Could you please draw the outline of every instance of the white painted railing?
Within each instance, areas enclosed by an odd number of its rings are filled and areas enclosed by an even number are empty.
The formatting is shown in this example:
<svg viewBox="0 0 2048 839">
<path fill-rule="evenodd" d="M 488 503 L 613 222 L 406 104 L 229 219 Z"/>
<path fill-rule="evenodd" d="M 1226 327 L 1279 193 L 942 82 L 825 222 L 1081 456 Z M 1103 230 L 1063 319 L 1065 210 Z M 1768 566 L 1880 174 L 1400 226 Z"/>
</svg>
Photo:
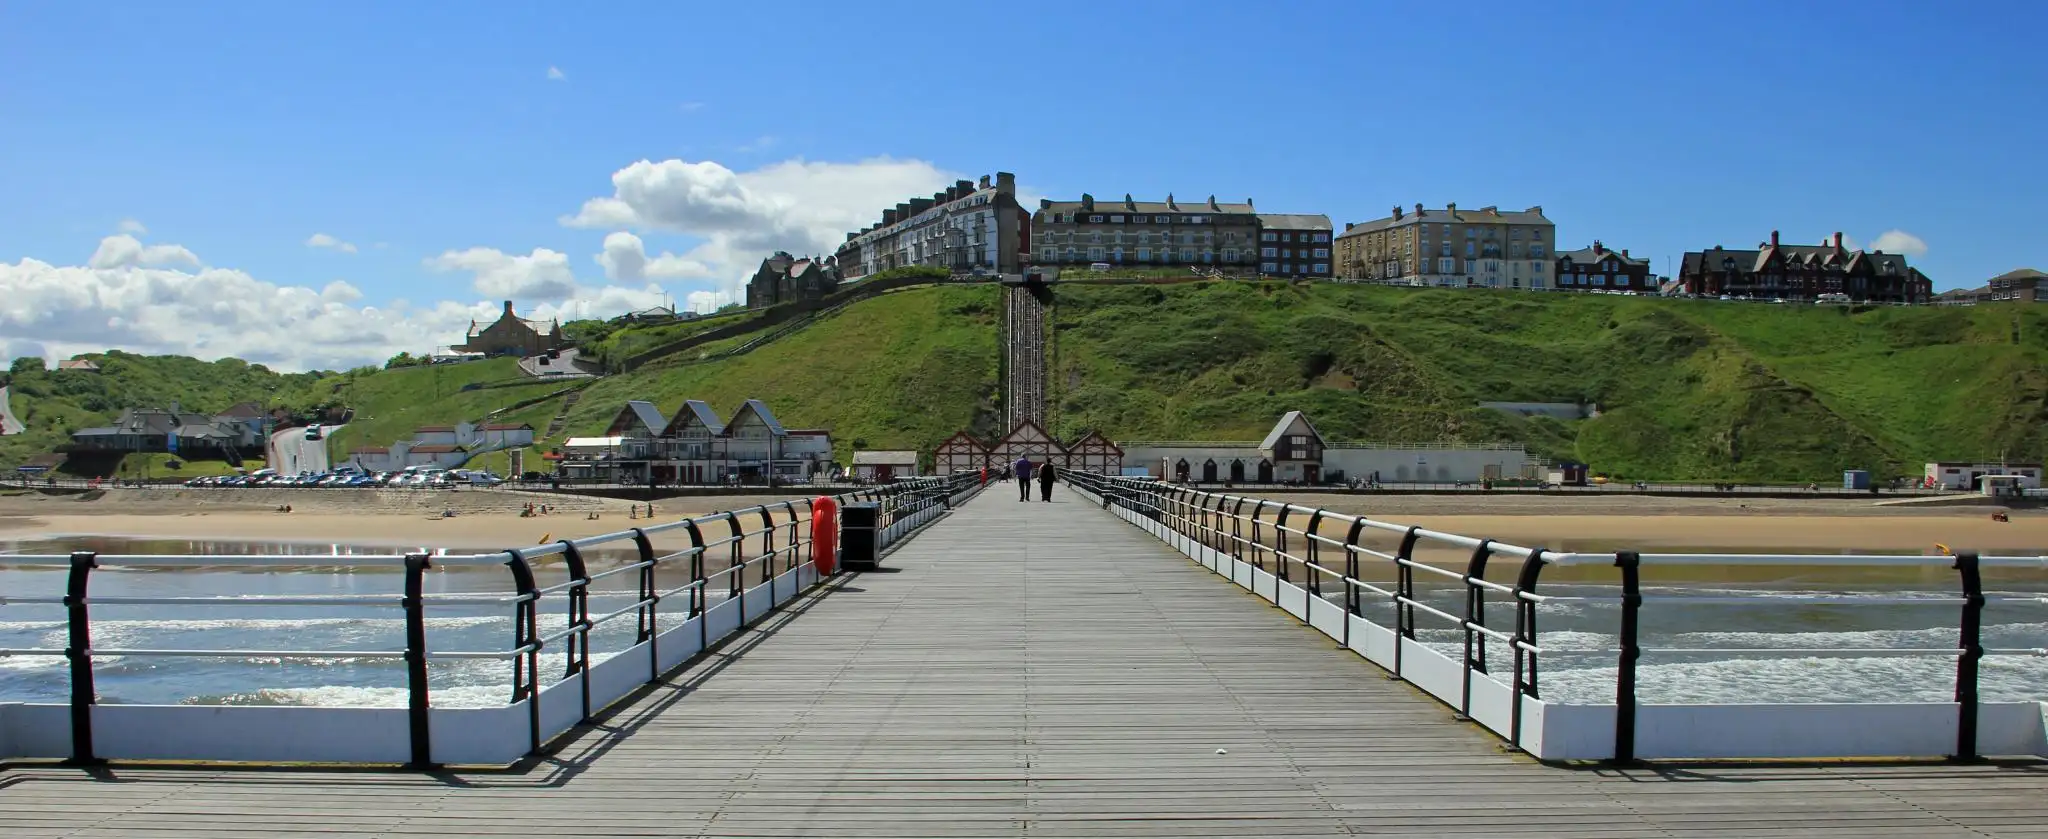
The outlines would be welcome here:
<svg viewBox="0 0 2048 839">
<path fill-rule="evenodd" d="M 812 537 L 813 525 L 836 529 L 836 518 L 818 518 L 816 500 L 775 503 L 597 536 L 487 554 L 293 555 L 0 555 L 0 567 L 64 569 L 63 595 L 0 592 L 0 605 L 62 606 L 67 637 L 64 648 L 0 648 L 0 657 L 59 657 L 68 661 L 69 703 L 0 702 L 0 758 L 52 758 L 84 763 L 119 760 L 438 765 L 505 765 L 544 750 L 550 742 L 810 589 L 822 579 Z M 408 703 L 404 708 L 101 704 L 94 686 L 94 658 L 114 656 L 177 659 L 399 659 L 405 663 Z M 401 649 L 201 649 L 94 646 L 93 606 L 194 607 L 212 611 L 252 607 L 348 607 L 393 609 L 404 617 L 405 641 Z M 397 570 L 402 591 L 369 595 L 96 596 L 90 590 L 95 570 L 201 567 L 320 573 Z M 909 480 L 837 497 L 832 506 L 861 501 L 880 502 L 877 550 L 911 535 L 979 487 L 964 477 Z M 500 659 L 512 662 L 511 701 L 495 707 L 437 707 L 428 674 L 432 662 Z M 513 643 L 499 649 L 441 649 L 429 647 L 425 614 L 430 607 L 495 605 L 512 613 Z M 505 567 L 510 585 L 505 593 L 435 594 L 424 591 L 430 568 Z M 591 585 L 624 574 L 637 578 L 633 603 L 607 613 L 590 614 Z M 633 644 L 593 663 L 592 630 L 616 621 L 636 623 Z M 632 547 L 635 560 L 600 571 L 590 571 L 583 552 L 606 546 Z M 542 634 L 539 617 L 543 602 L 567 603 L 567 619 L 562 629 Z M 564 651 L 567 672 L 552 682 L 540 675 L 542 650 Z M 534 563 L 555 556 L 565 565 L 565 580 L 543 586 Z M 691 545 L 679 551 L 657 551 L 651 537 L 681 532 Z M 657 571 L 687 568 L 688 582 L 668 588 L 657 586 Z M 657 620 L 679 611 L 684 620 L 664 631 Z M 678 596 L 688 601 L 681 610 L 660 605 Z"/>
<path fill-rule="evenodd" d="M 1503 737 L 1513 746 L 1545 760 L 1594 760 L 1767 758 L 2048 756 L 2048 702 L 1979 700 L 1980 665 L 1985 658 L 2042 657 L 2048 649 L 1985 647 L 1982 642 L 1984 606 L 2048 606 L 2041 595 L 1988 596 L 1980 573 L 1985 569 L 2048 569 L 2048 557 L 1772 555 L 1723 554 L 1557 553 L 1262 499 L 1200 492 L 1154 481 L 1067 473 L 1070 484 L 1218 575 L 1224 576 Z M 1797 648 L 1798 655 L 1938 656 L 1956 659 L 1953 702 L 1744 703 L 1645 703 L 1637 700 L 1638 660 L 1645 654 L 1681 656 L 1786 652 L 1767 648 L 1642 647 L 1639 616 L 1670 601 L 1644 595 L 1639 572 L 1646 565 L 1731 566 L 1772 564 L 1869 568 L 1951 568 L 1957 573 L 1957 597 L 1854 598 L 1855 605 L 1948 604 L 1958 609 L 1957 647 Z M 1611 655 L 1615 662 L 1615 700 L 1607 704 L 1542 699 L 1539 676 L 1544 655 Z M 1538 626 L 1545 609 L 1597 603 L 1618 606 L 1614 648 L 1553 649 L 1544 645 Z M 1538 587 L 1545 569 L 1589 565 L 1615 568 L 1619 597 L 1544 595 Z M 1417 581 L 1432 577 L 1463 591 L 1463 609 L 1438 608 L 1417 595 Z M 1418 617 L 1462 635 L 1463 655 L 1448 654 L 1418 638 Z M 1422 562 L 1416 551 L 1429 547 L 1469 552 L 1463 570 Z M 1828 595 L 1771 595 L 1767 602 L 1786 607 L 1844 601 Z M 1511 630 L 1487 622 L 1486 605 L 1503 601 L 1515 611 Z M 1490 559 L 1516 561 L 1513 583 L 1486 579 Z M 1684 597 L 1685 605 L 1759 604 L 1760 597 Z M 1360 543 L 1373 532 L 1399 539 L 1397 548 L 1387 552 Z M 1373 562 L 1397 579 L 1392 588 L 1362 578 Z M 1489 642 L 1513 658 L 1508 674 L 1489 664 Z M 1368 618 L 1368 604 L 1393 613 L 1392 625 Z"/>
</svg>

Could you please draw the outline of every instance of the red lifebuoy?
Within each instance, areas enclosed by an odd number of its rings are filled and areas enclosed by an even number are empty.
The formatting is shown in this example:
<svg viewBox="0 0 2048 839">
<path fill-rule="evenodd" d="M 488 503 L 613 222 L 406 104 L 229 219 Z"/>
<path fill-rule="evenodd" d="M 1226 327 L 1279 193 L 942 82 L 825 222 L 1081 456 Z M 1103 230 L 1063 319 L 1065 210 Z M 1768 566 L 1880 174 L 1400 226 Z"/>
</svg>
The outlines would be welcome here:
<svg viewBox="0 0 2048 839">
<path fill-rule="evenodd" d="M 814 567 L 821 577 L 831 576 L 836 570 L 836 538 L 838 529 L 836 501 L 829 497 L 818 497 L 812 501 L 811 523 L 812 555 Z"/>
</svg>

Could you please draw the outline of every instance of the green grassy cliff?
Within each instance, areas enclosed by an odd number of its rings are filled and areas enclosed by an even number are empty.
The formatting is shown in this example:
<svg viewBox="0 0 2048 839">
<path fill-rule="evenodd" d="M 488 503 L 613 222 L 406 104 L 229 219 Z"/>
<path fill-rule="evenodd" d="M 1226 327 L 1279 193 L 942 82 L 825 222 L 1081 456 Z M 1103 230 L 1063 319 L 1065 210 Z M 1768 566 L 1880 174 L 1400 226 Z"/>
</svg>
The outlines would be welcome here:
<svg viewBox="0 0 2048 839">
<path fill-rule="evenodd" d="M 1542 456 L 1588 461 L 1596 471 L 1627 478 L 1830 481 L 1844 468 L 1869 468 L 1881 475 L 1916 474 L 1925 460 L 2040 459 L 2048 452 L 2048 307 L 1834 307 L 1649 299 L 1614 296 L 1225 281 L 1156 285 L 1059 285 L 1054 296 L 1050 395 L 1053 432 L 1066 439 L 1096 428 L 1117 439 L 1257 439 L 1284 410 L 1305 409 L 1332 439 L 1445 443 L 1521 442 Z M 746 398 L 763 398 L 788 428 L 830 428 L 843 462 L 855 448 L 929 450 L 958 429 L 999 435 L 1001 290 L 991 286 L 942 286 L 897 291 L 859 302 L 736 357 L 708 358 L 766 333 L 738 336 L 588 385 L 549 444 L 601 432 L 626 399 L 644 399 L 671 413 L 685 399 L 703 399 L 724 415 Z M 522 381 L 510 360 L 288 376 L 230 360 L 150 359 L 116 353 L 102 375 L 17 370 L 15 407 L 32 433 L 0 440 L 0 467 L 61 442 L 67 428 L 104 422 L 122 407 L 172 401 L 210 411 L 247 398 L 289 407 L 352 406 L 357 418 L 336 440 L 336 448 L 406 439 L 415 426 L 473 420 L 528 401 L 498 418 L 545 428 L 563 406 L 562 384 Z M 1481 401 L 1571 402 L 1600 406 L 1596 418 L 1565 421 L 1480 410 Z M 602 336 L 614 349 L 673 338 L 671 325 L 652 338 L 627 325 Z"/>
</svg>

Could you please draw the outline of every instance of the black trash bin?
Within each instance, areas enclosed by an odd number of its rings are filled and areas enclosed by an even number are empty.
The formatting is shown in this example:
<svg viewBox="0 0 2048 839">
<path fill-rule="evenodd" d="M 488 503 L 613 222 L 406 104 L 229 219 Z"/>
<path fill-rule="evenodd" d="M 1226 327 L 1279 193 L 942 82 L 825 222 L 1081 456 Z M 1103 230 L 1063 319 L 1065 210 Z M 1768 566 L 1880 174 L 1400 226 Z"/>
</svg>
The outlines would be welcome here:
<svg viewBox="0 0 2048 839">
<path fill-rule="evenodd" d="M 849 571 L 873 570 L 877 567 L 879 548 L 879 521 L 881 505 L 873 502 L 848 503 L 841 508 L 840 515 L 841 528 L 839 549 L 841 565 Z"/>
</svg>

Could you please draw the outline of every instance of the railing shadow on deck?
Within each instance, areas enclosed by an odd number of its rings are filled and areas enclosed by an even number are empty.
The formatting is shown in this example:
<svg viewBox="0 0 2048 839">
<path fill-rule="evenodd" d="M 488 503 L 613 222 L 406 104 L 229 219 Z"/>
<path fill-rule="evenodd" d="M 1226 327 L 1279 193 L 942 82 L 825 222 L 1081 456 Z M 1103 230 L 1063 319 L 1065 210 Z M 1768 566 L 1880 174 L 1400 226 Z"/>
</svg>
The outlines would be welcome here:
<svg viewBox="0 0 2048 839">
<path fill-rule="evenodd" d="M 1977 762 L 1987 756 L 2048 757 L 2048 702 L 1984 700 L 1981 662 L 1992 656 L 2005 666 L 2028 666 L 2048 649 L 1986 645 L 1985 607 L 2037 608 L 2046 603 L 2048 557 L 1992 557 L 1965 551 L 1943 556 L 1578 553 L 1531 548 L 1260 498 L 1206 492 L 1151 480 L 1067 473 L 1070 486 L 1217 574 L 1227 578 L 1503 738 L 1507 747 L 1547 762 L 1660 760 L 1704 769 L 1749 760 L 1895 763 L 1898 758 Z M 1646 653 L 1679 661 L 1728 660 L 1747 669 L 1780 658 L 1953 659 L 1952 700 L 1734 702 L 1717 698 L 1656 702 L 1641 695 L 1639 661 Z M 1797 609 L 1835 615 L 1845 607 L 1954 610 L 1956 647 L 1890 643 L 1820 646 L 1779 632 L 1762 634 L 1771 646 L 1710 640 L 1720 631 L 1755 629 L 1740 622 L 1716 625 L 1709 634 L 1644 632 L 1640 623 L 1692 605 L 1726 609 L 1734 620 Z M 1870 569 L 1914 576 L 1954 571 L 1957 592 L 1784 592 L 1644 586 L 1644 570 L 1669 567 L 1768 568 L 1773 565 Z M 1539 688 L 1556 682 L 1559 656 L 1588 674 L 1587 660 L 1613 662 L 1610 701 L 1582 689 L 1578 697 L 1545 696 Z M 2031 590 L 2003 592 L 1986 589 L 1985 570 L 2023 575 L 2005 585 Z M 1488 579 L 1489 559 L 1513 562 L 1512 583 Z M 1558 613 L 1588 615 L 1568 634 L 1557 631 Z M 2040 640 L 2001 625 L 2007 645 Z M 1550 569 L 1574 567 L 1578 578 L 1566 583 Z M 1512 608 L 1512 631 L 1498 620 L 1498 606 Z M 1538 623 L 1552 626 L 1547 644 Z"/>
</svg>

